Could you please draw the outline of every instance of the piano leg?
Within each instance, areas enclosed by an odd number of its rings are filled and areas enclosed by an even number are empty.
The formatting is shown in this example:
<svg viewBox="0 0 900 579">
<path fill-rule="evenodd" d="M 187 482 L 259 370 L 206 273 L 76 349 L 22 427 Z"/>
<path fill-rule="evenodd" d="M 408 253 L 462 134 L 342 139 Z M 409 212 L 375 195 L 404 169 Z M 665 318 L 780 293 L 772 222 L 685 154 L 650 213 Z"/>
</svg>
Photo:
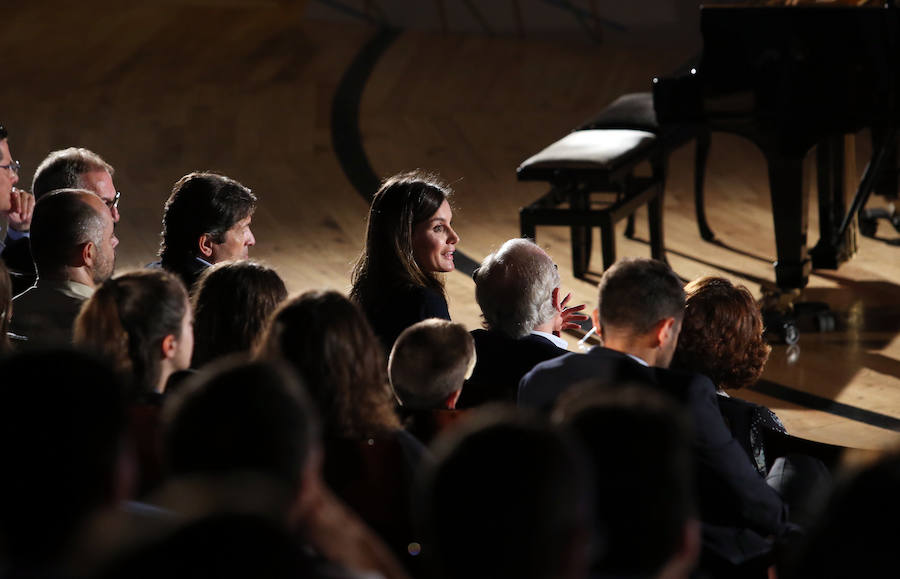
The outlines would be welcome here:
<svg viewBox="0 0 900 579">
<path fill-rule="evenodd" d="M 836 239 L 847 208 L 847 191 L 856 191 L 855 144 L 855 137 L 850 135 L 827 138 L 819 143 L 816 150 L 817 178 L 817 188 L 819 203 L 819 224 L 820 236 L 818 242 L 810 251 L 813 267 L 817 269 L 837 269 L 840 264 L 852 257 L 856 249 L 856 231 L 855 226 L 848 229 L 842 239 Z"/>
<path fill-rule="evenodd" d="M 807 248 L 808 208 L 808 193 L 803 182 L 803 156 L 789 156 L 770 155 L 767 159 L 776 244 L 777 260 L 774 265 L 777 286 L 782 292 L 790 293 L 794 290 L 799 290 L 807 285 L 811 266 Z"/>
<path fill-rule="evenodd" d="M 695 205 L 695 210 L 698 228 L 702 239 L 706 241 L 713 241 L 715 237 L 714 233 L 709 226 L 705 213 L 704 189 L 705 179 L 705 173 L 711 140 L 710 130 L 699 130 L 697 137 L 695 152 L 694 181 Z"/>
</svg>

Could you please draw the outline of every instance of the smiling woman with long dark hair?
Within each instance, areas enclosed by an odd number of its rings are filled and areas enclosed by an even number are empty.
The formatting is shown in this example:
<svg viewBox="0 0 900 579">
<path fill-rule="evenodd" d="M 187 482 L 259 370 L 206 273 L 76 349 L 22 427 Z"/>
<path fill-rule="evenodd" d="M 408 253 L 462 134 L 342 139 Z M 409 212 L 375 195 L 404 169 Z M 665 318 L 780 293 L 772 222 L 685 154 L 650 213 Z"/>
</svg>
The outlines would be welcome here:
<svg viewBox="0 0 900 579">
<path fill-rule="evenodd" d="M 396 175 L 386 180 L 375 195 L 369 212 L 366 245 L 353 270 L 350 298 L 362 307 L 381 342 L 385 352 L 389 352 L 397 336 L 406 328 L 419 321 L 429 318 L 450 319 L 443 283 L 438 274 L 455 269 L 453 255 L 459 237 L 451 226 L 452 212 L 448 199 L 450 189 L 433 176 L 416 171 Z"/>
</svg>

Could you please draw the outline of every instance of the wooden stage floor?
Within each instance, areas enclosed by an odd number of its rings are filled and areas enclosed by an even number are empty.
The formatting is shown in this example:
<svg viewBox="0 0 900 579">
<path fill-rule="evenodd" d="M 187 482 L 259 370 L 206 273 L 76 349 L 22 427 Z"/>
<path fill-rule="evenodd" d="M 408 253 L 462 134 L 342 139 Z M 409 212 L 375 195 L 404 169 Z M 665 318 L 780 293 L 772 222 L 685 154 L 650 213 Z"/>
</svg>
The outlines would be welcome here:
<svg viewBox="0 0 900 579">
<path fill-rule="evenodd" d="M 118 270 L 139 267 L 155 258 L 163 203 L 175 179 L 193 169 L 217 169 L 252 187 L 262 201 L 252 224 L 258 242 L 251 255 L 276 267 L 294 292 L 325 286 L 347 291 L 351 266 L 363 243 L 367 203 L 354 184 L 360 164 L 342 165 L 334 147 L 359 147 L 378 177 L 417 167 L 435 172 L 454 185 L 455 227 L 462 238 L 459 249 L 477 261 L 518 232 L 518 208 L 544 192 L 542 184 L 517 184 L 514 169 L 522 160 L 567 132 L 623 92 L 648 89 L 651 76 L 674 70 L 697 49 L 692 39 L 659 40 L 631 47 L 589 44 L 575 39 L 506 38 L 402 32 L 387 45 L 362 88 L 360 102 L 335 101 L 335 92 L 349 67 L 378 31 L 366 25 L 315 22 L 304 19 L 302 3 L 251 1 L 212 2 L 175 0 L 143 6 L 94 1 L 72 5 L 56 0 L 35 0 L 6 10 L 1 42 L 6 80 L 0 88 L 0 119 L 8 127 L 14 156 L 23 163 L 23 186 L 48 151 L 72 145 L 91 147 L 116 167 L 115 182 L 122 192 Z M 862 238 L 858 256 L 837 271 L 814 272 L 807 295 L 831 303 L 840 320 L 837 332 L 803 335 L 798 356 L 775 346 L 762 389 L 740 394 L 775 410 L 794 435 L 861 448 L 883 448 L 900 443 L 900 246 Z M 665 207 L 665 235 L 672 267 L 685 279 L 709 273 L 727 275 L 755 290 L 773 279 L 774 241 L 763 157 L 752 145 L 733 136 L 715 135 L 707 176 L 708 217 L 722 244 L 703 243 L 696 230 L 691 194 L 693 152 L 688 146 L 672 155 Z M 596 303 L 595 286 L 571 277 L 568 232 L 563 228 L 540 228 L 537 239 L 562 266 L 564 286 L 592 309 Z M 473 329 L 480 324 L 471 278 L 456 272 L 446 277 L 452 317 Z M 619 237 L 619 255 L 648 255 L 645 220 L 639 217 L 636 242 Z M 333 111 L 357 111 L 360 133 L 334 130 Z M 810 238 L 816 241 L 816 211 L 810 208 Z M 881 235 L 898 237 L 883 224 Z"/>
</svg>

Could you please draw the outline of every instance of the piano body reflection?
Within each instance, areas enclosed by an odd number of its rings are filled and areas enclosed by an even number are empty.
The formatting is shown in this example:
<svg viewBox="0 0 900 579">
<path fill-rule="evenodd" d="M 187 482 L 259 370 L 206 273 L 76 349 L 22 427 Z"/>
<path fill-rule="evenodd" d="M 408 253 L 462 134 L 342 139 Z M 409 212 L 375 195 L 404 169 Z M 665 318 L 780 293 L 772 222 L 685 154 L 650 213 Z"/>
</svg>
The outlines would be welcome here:
<svg viewBox="0 0 900 579">
<path fill-rule="evenodd" d="M 807 283 L 811 267 L 834 269 L 855 252 L 855 219 L 846 210 L 843 136 L 871 127 L 878 145 L 860 186 L 860 194 L 871 187 L 890 148 L 880 143 L 892 143 L 897 120 L 900 65 L 900 10 L 884 5 L 853 6 L 833 4 L 775 6 L 765 5 L 717 5 L 700 7 L 703 56 L 689 76 L 654 80 L 654 102 L 660 122 L 697 122 L 711 130 L 738 134 L 757 144 L 767 162 L 777 250 L 775 269 L 776 284 L 782 294 L 796 296 Z M 812 250 L 807 249 L 808 194 L 803 182 L 803 161 L 811 149 L 816 146 L 820 226 L 820 240 Z"/>
</svg>

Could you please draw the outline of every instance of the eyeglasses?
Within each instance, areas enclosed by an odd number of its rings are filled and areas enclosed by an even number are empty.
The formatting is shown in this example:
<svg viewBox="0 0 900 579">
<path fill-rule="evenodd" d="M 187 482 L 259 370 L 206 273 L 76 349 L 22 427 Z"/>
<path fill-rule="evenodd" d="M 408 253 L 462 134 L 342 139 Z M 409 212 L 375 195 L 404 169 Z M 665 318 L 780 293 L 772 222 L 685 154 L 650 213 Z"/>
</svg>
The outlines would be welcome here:
<svg viewBox="0 0 900 579">
<path fill-rule="evenodd" d="M 5 169 L 11 171 L 13 174 L 18 175 L 21 166 L 19 162 L 12 159 L 9 164 L 5 165 L 0 165 L 0 169 Z"/>
<path fill-rule="evenodd" d="M 104 201 L 105 205 L 111 210 L 115 208 L 117 209 L 121 196 L 121 192 L 117 191 L 113 199 Z"/>
</svg>

